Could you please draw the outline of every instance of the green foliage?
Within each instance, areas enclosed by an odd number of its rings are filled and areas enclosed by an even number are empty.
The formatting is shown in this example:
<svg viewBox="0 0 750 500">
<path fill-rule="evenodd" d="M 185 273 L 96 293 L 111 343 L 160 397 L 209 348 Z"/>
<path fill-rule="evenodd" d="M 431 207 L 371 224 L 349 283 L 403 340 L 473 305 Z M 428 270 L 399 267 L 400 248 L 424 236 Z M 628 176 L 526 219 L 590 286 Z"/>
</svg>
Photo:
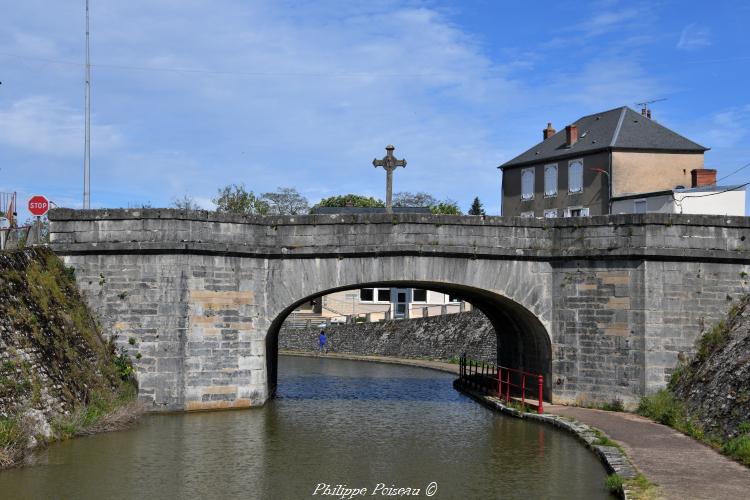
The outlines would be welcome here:
<svg viewBox="0 0 750 500">
<path fill-rule="evenodd" d="M 653 394 L 643 397 L 640 402 L 637 411 L 638 414 L 648 417 L 660 423 L 670 426 L 675 426 L 675 424 L 684 418 L 684 407 L 681 402 L 676 399 L 671 392 L 663 389 Z"/>
<path fill-rule="evenodd" d="M 722 320 L 717 324 L 708 332 L 698 339 L 698 347 L 696 355 L 696 360 L 703 362 L 714 352 L 726 345 L 730 338 L 731 330 L 726 321 Z"/>
<path fill-rule="evenodd" d="M 116 373 L 119 379 L 124 382 L 132 381 L 134 377 L 134 369 L 131 361 L 124 349 L 121 349 L 119 354 L 114 357 L 114 365 L 116 369 Z M 135 343 L 135 339 L 133 339 L 133 344 Z"/>
<path fill-rule="evenodd" d="M 688 416 L 684 403 L 677 398 L 667 389 L 663 389 L 655 393 L 642 398 L 637 410 L 638 414 L 645 416 L 665 425 L 672 427 L 696 439 L 703 440 L 705 436 L 703 429 Z"/>
<path fill-rule="evenodd" d="M 745 433 L 726 442 L 722 447 L 722 453 L 723 453 L 741 462 L 746 466 L 750 466 L 750 435 L 745 430 Z"/>
<path fill-rule="evenodd" d="M 217 195 L 212 201 L 216 204 L 218 212 L 245 215 L 264 215 L 268 213 L 269 209 L 268 203 L 257 196 L 251 191 L 246 190 L 244 184 L 232 184 L 219 189 Z"/>
<path fill-rule="evenodd" d="M 623 480 L 619 475 L 615 474 L 610 474 L 605 481 L 605 485 L 608 490 L 612 493 L 618 493 L 622 491 L 623 485 Z"/>
<path fill-rule="evenodd" d="M 294 188 L 279 187 L 276 192 L 263 193 L 262 199 L 269 207 L 268 213 L 275 215 L 296 215 L 309 213 L 309 201 Z"/>
<path fill-rule="evenodd" d="M 346 194 L 348 195 L 334 196 L 323 199 L 316 205 L 320 207 L 347 207 L 380 208 L 385 207 L 385 203 L 381 200 L 372 197 L 368 197 L 352 194 Z"/>
<path fill-rule="evenodd" d="M 481 202 L 478 197 L 475 197 L 469 210 L 467 215 L 481 216 L 487 215 L 486 214 Z"/>
<path fill-rule="evenodd" d="M 462 213 L 456 202 L 449 200 L 445 200 L 430 208 L 433 214 L 450 215 L 462 215 Z"/>
<path fill-rule="evenodd" d="M 201 210 L 201 207 L 195 201 L 191 196 L 186 194 L 179 198 L 175 198 L 172 200 L 171 207 L 176 208 L 181 210 L 190 211 Z"/>
<path fill-rule="evenodd" d="M 602 410 L 620 412 L 624 412 L 624 405 L 623 401 L 618 398 L 613 398 L 611 402 L 602 404 L 601 407 Z"/>
<path fill-rule="evenodd" d="M 394 207 L 432 207 L 438 204 L 440 202 L 430 194 L 423 192 L 411 193 L 413 192 L 399 192 L 394 194 L 393 203 Z"/>
</svg>

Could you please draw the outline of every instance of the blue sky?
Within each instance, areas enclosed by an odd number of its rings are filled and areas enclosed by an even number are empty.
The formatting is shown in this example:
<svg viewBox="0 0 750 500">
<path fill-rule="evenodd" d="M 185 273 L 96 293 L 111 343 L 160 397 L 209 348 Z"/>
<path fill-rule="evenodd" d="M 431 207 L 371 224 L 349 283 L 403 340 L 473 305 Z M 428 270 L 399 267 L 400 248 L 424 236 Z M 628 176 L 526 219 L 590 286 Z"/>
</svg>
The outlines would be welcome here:
<svg viewBox="0 0 750 500">
<path fill-rule="evenodd" d="M 409 165 L 395 174 L 395 191 L 427 191 L 440 198 L 453 198 L 466 210 L 474 196 L 479 196 L 490 213 L 499 213 L 500 175 L 496 166 L 537 143 L 548 120 L 558 129 L 584 115 L 653 98 L 668 98 L 653 105 L 654 119 L 709 148 L 705 162 L 722 176 L 750 162 L 750 42 L 746 34 L 750 2 L 630 1 L 569 2 L 431 1 L 363 1 L 91 0 L 93 82 L 92 207 L 165 206 L 178 196 L 191 195 L 207 208 L 219 187 L 236 181 L 259 193 L 294 186 L 314 203 L 323 197 L 351 192 L 384 198 L 384 172 L 370 164 L 392 142 Z M 17 191 L 22 202 L 35 193 L 45 194 L 61 206 L 80 207 L 82 194 L 83 118 L 83 1 L 0 0 L 0 191 Z M 724 182 L 750 182 L 749 167 Z"/>
</svg>

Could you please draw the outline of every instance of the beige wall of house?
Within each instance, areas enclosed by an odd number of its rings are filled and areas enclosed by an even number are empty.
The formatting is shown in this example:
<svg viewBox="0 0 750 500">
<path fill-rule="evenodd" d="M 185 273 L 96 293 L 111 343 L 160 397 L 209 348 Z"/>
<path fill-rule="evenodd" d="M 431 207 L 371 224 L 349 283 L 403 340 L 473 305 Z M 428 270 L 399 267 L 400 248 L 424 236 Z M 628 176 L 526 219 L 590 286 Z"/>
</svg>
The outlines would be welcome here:
<svg viewBox="0 0 750 500">
<path fill-rule="evenodd" d="M 612 155 L 612 172 L 613 192 L 614 196 L 644 192 L 652 192 L 664 189 L 672 189 L 678 186 L 691 187 L 691 170 L 704 168 L 704 155 L 700 153 L 693 154 L 681 153 L 625 152 L 614 151 Z"/>
<path fill-rule="evenodd" d="M 339 316 L 371 314 L 371 320 L 376 321 L 384 319 L 387 312 L 391 312 L 392 306 L 390 300 L 378 300 L 377 288 L 373 290 L 373 301 L 361 300 L 360 295 L 360 290 L 351 290 L 332 293 L 321 298 L 323 306 L 321 312 L 322 316 L 330 318 Z M 443 313 L 442 306 L 446 306 L 446 313 L 456 313 L 462 310 L 467 311 L 471 310 L 471 305 L 465 302 L 462 307 L 461 302 L 452 302 L 447 294 L 426 290 L 426 301 L 409 303 L 409 312 L 408 317 L 425 317 L 424 309 L 427 308 L 427 316 L 436 316 Z M 383 290 L 391 290 L 385 288 Z"/>
</svg>

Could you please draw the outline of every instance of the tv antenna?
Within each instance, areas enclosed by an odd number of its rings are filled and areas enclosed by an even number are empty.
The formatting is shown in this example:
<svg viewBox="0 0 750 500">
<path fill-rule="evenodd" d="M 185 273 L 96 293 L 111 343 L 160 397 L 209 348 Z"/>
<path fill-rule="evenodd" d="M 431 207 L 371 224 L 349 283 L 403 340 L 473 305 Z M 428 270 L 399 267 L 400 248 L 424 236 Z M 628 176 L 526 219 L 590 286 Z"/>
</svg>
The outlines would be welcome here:
<svg viewBox="0 0 750 500">
<path fill-rule="evenodd" d="M 89 0 L 86 0 L 85 9 L 85 39 L 86 43 L 85 50 L 85 128 L 84 151 L 84 180 L 83 209 L 90 209 L 90 138 L 91 126 L 90 119 L 91 97 L 91 76 L 90 53 L 90 44 L 89 40 L 90 36 L 89 23 Z"/>
<path fill-rule="evenodd" d="M 650 104 L 667 100 L 667 98 L 660 98 L 656 99 L 648 100 L 647 101 L 636 103 L 636 105 L 641 106 L 641 114 L 646 117 L 651 118 L 651 111 L 648 107 L 649 103 Z"/>
</svg>

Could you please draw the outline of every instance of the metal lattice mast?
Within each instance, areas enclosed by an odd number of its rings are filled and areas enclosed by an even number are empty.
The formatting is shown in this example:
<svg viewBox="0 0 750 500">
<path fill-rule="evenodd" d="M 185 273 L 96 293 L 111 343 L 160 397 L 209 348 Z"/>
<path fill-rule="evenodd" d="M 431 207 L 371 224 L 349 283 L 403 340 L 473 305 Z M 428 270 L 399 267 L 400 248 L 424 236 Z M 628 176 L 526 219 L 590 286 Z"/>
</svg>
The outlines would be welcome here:
<svg viewBox="0 0 750 500">
<path fill-rule="evenodd" d="M 90 133 L 91 129 L 90 120 L 91 96 L 91 77 L 90 54 L 90 46 L 89 39 L 90 35 L 89 26 L 89 0 L 86 0 L 86 6 L 85 11 L 86 15 L 85 26 L 86 45 L 85 50 L 85 132 L 84 159 L 84 182 L 83 209 L 90 209 Z"/>
</svg>

